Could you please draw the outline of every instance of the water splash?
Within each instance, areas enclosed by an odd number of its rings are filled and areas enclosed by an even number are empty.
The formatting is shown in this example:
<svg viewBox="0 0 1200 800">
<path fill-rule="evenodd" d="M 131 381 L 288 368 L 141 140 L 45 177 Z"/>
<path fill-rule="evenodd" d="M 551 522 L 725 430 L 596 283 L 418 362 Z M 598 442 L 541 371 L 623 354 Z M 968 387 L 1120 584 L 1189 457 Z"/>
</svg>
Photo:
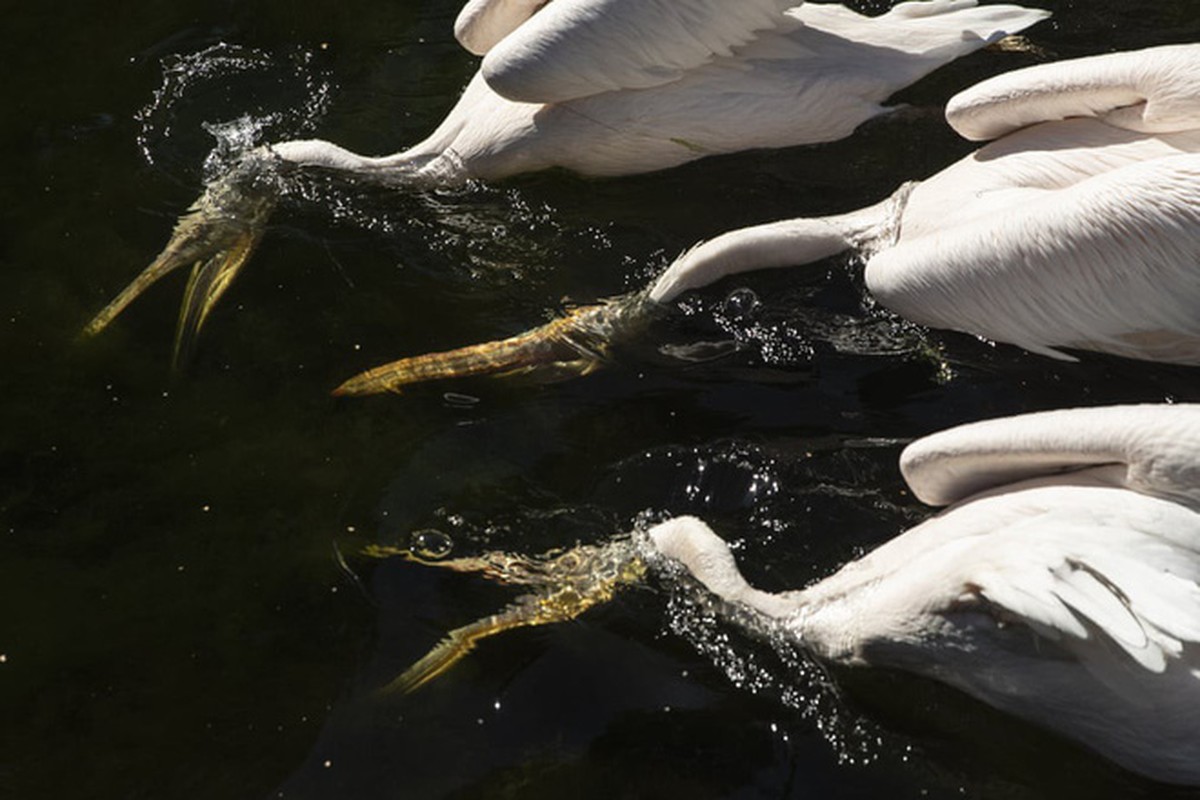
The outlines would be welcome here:
<svg viewBox="0 0 1200 800">
<path fill-rule="evenodd" d="M 176 140 L 204 131 L 216 139 L 216 145 L 204 161 L 204 177 L 208 181 L 229 167 L 241 153 L 255 146 L 312 134 L 329 106 L 332 88 L 329 79 L 314 66 L 315 53 L 300 47 L 280 54 L 223 42 L 189 54 L 173 54 L 162 59 L 162 82 L 149 103 L 134 115 L 140 126 L 137 143 L 147 163 L 155 167 L 172 160 L 171 151 L 178 148 Z M 244 99 L 235 107 L 229 106 L 229 98 L 255 98 L 255 104 L 247 109 Z"/>
<path fill-rule="evenodd" d="M 821 664 L 808 655 L 803 646 L 776 624 L 739 606 L 727 604 L 707 592 L 679 564 L 647 551 L 646 559 L 667 594 L 665 617 L 668 632 L 685 640 L 699 654 L 720 670 L 737 689 L 754 695 L 767 697 L 799 713 L 799 717 L 814 727 L 833 750 L 840 763 L 864 765 L 879 759 L 886 741 L 880 727 L 848 709 L 839 688 Z"/>
<path fill-rule="evenodd" d="M 925 328 L 900 318 L 877 304 L 861 285 L 861 263 L 848 265 L 832 262 L 824 275 L 814 271 L 782 271 L 778 274 L 765 273 L 752 277 L 752 284 L 737 286 L 721 295 L 709 289 L 690 293 L 675 302 L 679 312 L 695 326 L 712 326 L 727 336 L 732 348 L 749 354 L 765 366 L 794 369 L 812 366 L 819 357 L 836 356 L 932 360 L 936 371 L 947 379 L 952 375 Z"/>
<path fill-rule="evenodd" d="M 447 561 L 449 536 L 440 530 L 424 529 L 411 533 L 412 555 L 430 559 L 426 565 L 476 573 L 503 584 L 532 587 L 534 592 L 501 613 L 459 630 L 488 629 L 484 636 L 520 625 L 558 622 L 575 617 L 581 610 L 606 602 L 621 589 L 648 582 L 660 590 L 665 631 L 686 641 L 696 652 L 716 667 L 740 691 L 767 698 L 793 710 L 827 742 L 841 763 L 864 764 L 875 762 L 891 743 L 878 726 L 848 708 L 834 679 L 781 626 L 742 607 L 728 604 L 710 594 L 676 562 L 661 556 L 645 532 L 670 514 L 647 508 L 616 529 L 632 533 L 596 536 L 593 544 L 563 544 L 539 554 L 527 535 L 519 535 L 547 525 L 578 524 L 577 517 L 595 509 L 560 506 L 544 511 L 521 509 L 508 518 L 469 521 L 466 517 L 439 509 L 444 528 L 454 528 L 484 552 Z M 403 688 L 414 687 L 444 670 L 468 652 L 452 636 L 399 679 Z M 491 549 L 504 539 L 522 542 L 513 551 Z M 440 550 L 435 554 L 416 551 L 430 542 Z"/>
<path fill-rule="evenodd" d="M 820 439 L 778 439 L 769 445 L 737 439 L 721 440 L 693 446 L 672 445 L 645 451 L 614 466 L 610 480 L 613 503 L 665 508 L 676 514 L 729 517 L 754 531 L 755 547 L 772 547 L 780 537 L 793 549 L 804 546 L 816 507 L 841 514 L 862 510 L 890 531 L 886 520 L 893 519 L 898 524 L 909 521 L 906 510 L 894 504 L 888 487 L 898 485 L 893 463 L 901 443 L 893 440 L 855 441 L 840 436 Z"/>
<path fill-rule="evenodd" d="M 404 247 L 420 251 L 419 257 L 403 258 L 404 262 L 473 288 L 514 286 L 553 275 L 563 263 L 612 249 L 608 231 L 591 223 L 579 226 L 561 222 L 558 209 L 519 187 L 494 188 L 474 181 L 460 186 L 417 189 L 318 170 L 297 171 L 281 187 L 281 200 L 296 209 L 321 209 L 323 219 L 359 230 L 410 240 Z M 266 144 L 312 136 L 331 104 L 332 83 L 316 65 L 318 54 L 301 48 L 277 53 L 225 42 L 191 53 L 166 56 L 161 62 L 162 80 L 149 103 L 137 113 L 139 147 L 147 164 L 190 172 L 203 150 L 203 179 L 206 183 L 229 170 L 245 152 Z"/>
<path fill-rule="evenodd" d="M 551 278 L 563 263 L 571 261 L 573 252 L 596 253 L 606 247 L 604 235 L 593 226 L 577 229 L 560 223 L 557 209 L 547 203 L 530 201 L 519 188 L 499 188 L 473 181 L 453 187 L 415 187 L 317 170 L 308 170 L 291 175 L 284 198 L 298 200 L 300 208 L 319 208 L 325 217 L 338 225 L 403 240 L 398 246 L 404 265 L 468 289 L 477 298 L 490 289 L 524 286 Z"/>
</svg>

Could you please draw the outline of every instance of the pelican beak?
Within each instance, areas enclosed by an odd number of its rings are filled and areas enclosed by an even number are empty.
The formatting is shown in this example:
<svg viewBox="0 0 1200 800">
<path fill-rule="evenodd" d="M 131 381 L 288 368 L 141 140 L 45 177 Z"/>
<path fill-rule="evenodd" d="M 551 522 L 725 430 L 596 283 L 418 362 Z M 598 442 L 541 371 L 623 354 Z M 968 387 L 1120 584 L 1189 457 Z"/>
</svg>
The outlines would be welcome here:
<svg viewBox="0 0 1200 800">
<path fill-rule="evenodd" d="M 651 319 L 658 305 L 643 291 L 607 299 L 595 305 L 578 308 L 544 325 L 514 337 L 442 352 L 405 358 L 355 375 L 332 392 L 336 396 L 356 396 L 388 392 L 399 393 L 405 386 L 432 381 L 483 375 L 498 376 L 529 375 L 545 380 L 562 380 L 588 374 L 602 367 L 609 359 L 610 345 L 616 340 L 637 335 Z"/>
<path fill-rule="evenodd" d="M 580 544 L 569 549 L 531 557 L 499 552 L 484 553 L 480 556 L 439 561 L 419 557 L 409 551 L 389 548 L 372 548 L 367 554 L 379 557 L 397 555 L 424 565 L 466 573 L 475 573 L 502 584 L 528 586 L 531 591 L 518 597 L 501 611 L 451 631 L 424 656 L 381 689 L 381 694 L 410 693 L 445 673 L 472 651 L 482 640 L 518 628 L 553 624 L 574 619 L 593 607 L 607 603 L 619 592 L 643 582 L 648 567 L 631 537 L 625 536 L 595 545 Z"/>
<path fill-rule="evenodd" d="M 176 366 L 185 361 L 206 318 L 248 259 L 261 238 L 267 220 L 277 201 L 279 190 L 275 166 L 257 153 L 250 153 L 232 170 L 208 186 L 203 194 L 179 220 L 167 245 L 155 260 L 85 326 L 83 336 L 92 336 L 101 332 L 133 301 L 162 277 L 190 263 L 193 267 L 181 310 L 175 341 L 173 362 Z"/>
</svg>

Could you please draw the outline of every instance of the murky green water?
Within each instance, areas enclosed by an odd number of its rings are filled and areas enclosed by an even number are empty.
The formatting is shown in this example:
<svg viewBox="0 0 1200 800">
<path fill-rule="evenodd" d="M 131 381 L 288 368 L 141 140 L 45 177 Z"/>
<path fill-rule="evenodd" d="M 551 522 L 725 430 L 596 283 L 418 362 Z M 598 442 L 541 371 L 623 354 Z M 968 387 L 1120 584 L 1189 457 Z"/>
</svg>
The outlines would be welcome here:
<svg viewBox="0 0 1200 800">
<path fill-rule="evenodd" d="M 924 512 L 903 490 L 894 462 L 905 440 L 957 422 L 1025 410 L 1131 400 L 1200 400 L 1196 372 L 1096 358 L 1066 366 L 952 334 L 919 332 L 866 305 L 855 272 L 831 261 L 805 273 L 751 276 L 698 295 L 616 368 L 574 383 L 546 387 L 474 382 L 365 401 L 333 401 L 327 391 L 351 373 L 386 359 L 519 331 L 570 296 L 583 301 L 635 286 L 692 241 L 749 222 L 859 207 L 967 152 L 932 110 L 957 88 L 1036 57 L 981 52 L 903 93 L 915 110 L 833 145 L 715 159 L 661 174 L 605 182 L 545 174 L 494 187 L 407 196 L 320 186 L 321 206 L 287 203 L 228 301 L 215 312 L 193 365 L 177 378 L 167 371 L 181 280 L 156 288 L 101 339 L 80 344 L 75 333 L 162 245 L 176 215 L 196 196 L 214 140 L 205 127 L 249 118 L 264 139 L 315 133 L 364 152 L 388 152 L 420 138 L 439 120 L 474 67 L 449 37 L 456 1 L 284 2 L 27 5 L 9 11 L 0 197 L 0 352 L 4 367 L 0 409 L 0 797 L 411 797 L 1074 797 L 1163 795 L 1089 756 L 939 688 L 895 675 L 827 675 L 710 620 L 661 586 L 633 592 L 569 625 L 516 632 L 488 643 L 452 673 L 411 697 L 378 700 L 371 693 L 454 627 L 496 610 L 512 595 L 473 578 L 360 555 L 368 543 L 406 543 L 412 531 L 439 529 L 463 555 L 494 547 L 533 553 L 626 530 L 641 513 L 699 513 L 736 540 L 750 576 L 770 589 L 803 584 L 884 540 Z M 1194 0 L 1042 2 L 1058 15 L 1031 35 L 1057 57 L 1198 39 L 1200 11 Z M 658 343 L 738 340 L 740 350 L 719 361 L 685 367 L 655 354 Z M 725 298 L 744 285 L 762 302 L 749 316 Z"/>
</svg>

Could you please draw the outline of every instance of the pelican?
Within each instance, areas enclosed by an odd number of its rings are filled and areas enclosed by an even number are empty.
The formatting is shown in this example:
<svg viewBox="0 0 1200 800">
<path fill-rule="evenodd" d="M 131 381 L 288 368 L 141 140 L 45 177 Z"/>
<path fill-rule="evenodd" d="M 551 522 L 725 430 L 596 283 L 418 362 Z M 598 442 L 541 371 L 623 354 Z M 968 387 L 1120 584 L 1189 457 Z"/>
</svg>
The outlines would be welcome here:
<svg viewBox="0 0 1200 800">
<path fill-rule="evenodd" d="M 1141 405 L 1049 411 L 968 424 L 915 440 L 900 455 L 900 470 L 917 499 L 946 509 L 805 589 L 773 594 L 748 585 L 725 542 L 697 517 L 676 517 L 651 528 L 642 551 L 618 538 L 605 559 L 586 545 L 585 563 L 606 565 L 591 572 L 594 585 L 579 586 L 580 559 L 571 561 L 558 592 L 541 595 L 604 601 L 646 571 L 618 565 L 614 552 L 670 578 L 676 563 L 725 604 L 725 613 L 755 633 L 796 642 L 821 661 L 852 667 L 879 667 L 906 671 L 950 685 L 984 702 L 1077 742 L 1131 771 L 1162 782 L 1200 786 L 1200 571 L 1200 405 Z M 450 638 L 398 680 L 409 690 L 444 669 L 490 631 L 559 620 L 535 604 L 467 626 L 471 638 Z M 540 576 L 553 585 L 558 570 L 542 568 Z M 588 606 L 577 601 L 573 614 Z"/>
<path fill-rule="evenodd" d="M 828 662 L 905 670 L 949 684 L 997 708 L 1073 739 L 1129 770 L 1162 782 L 1200 785 L 1200 719 L 1193 711 L 1200 699 L 1200 406 L 1105 407 L 1034 414 L 962 426 L 914 442 L 901 455 L 901 472 L 919 500 L 949 508 L 805 590 L 772 594 L 753 589 L 742 577 L 726 544 L 697 518 L 678 518 L 650 531 L 657 550 L 678 561 L 718 597 L 748 609 Z"/>
<path fill-rule="evenodd" d="M 181 220 L 161 255 L 85 327 L 85 335 L 98 333 L 147 287 L 179 266 L 194 265 L 177 328 L 176 357 L 188 348 L 212 308 L 254 250 L 289 171 L 313 168 L 349 173 L 400 186 L 456 185 L 471 179 L 492 180 L 557 166 L 592 176 L 624 175 L 668 168 L 711 154 L 833 141 L 847 136 L 861 123 L 887 110 L 883 103 L 892 94 L 944 64 L 1046 18 L 1047 12 L 1008 5 L 977 7 L 975 0 L 931 0 L 900 3 L 880 17 L 868 18 L 840 6 L 777 0 L 470 0 L 456 22 L 456 34 L 469 50 L 485 55 L 481 67 L 442 124 L 424 141 L 394 155 L 368 158 L 322 140 L 291 141 L 251 150 L 229 173 L 211 184 Z"/>
<path fill-rule="evenodd" d="M 512 340 L 394 362 L 351 379 L 337 391 L 348 395 L 397 389 L 417 381 L 468 374 L 537 369 L 546 360 L 560 371 L 587 372 L 602 363 L 609 340 L 621 335 L 635 335 L 642 319 L 687 291 L 747 270 L 808 264 L 853 247 L 864 255 L 866 288 L 883 305 L 917 323 L 969 333 L 1059 359 L 1075 359 L 1066 350 L 1086 350 L 1160 362 L 1200 365 L 1200 44 L 1157 47 L 1031 67 L 991 78 L 954 96 L 946 109 L 947 122 L 968 140 L 995 140 L 923 182 L 902 186 L 894 195 L 866 209 L 836 216 L 781 221 L 728 232 L 683 253 L 648 289 L 585 309 Z"/>
</svg>

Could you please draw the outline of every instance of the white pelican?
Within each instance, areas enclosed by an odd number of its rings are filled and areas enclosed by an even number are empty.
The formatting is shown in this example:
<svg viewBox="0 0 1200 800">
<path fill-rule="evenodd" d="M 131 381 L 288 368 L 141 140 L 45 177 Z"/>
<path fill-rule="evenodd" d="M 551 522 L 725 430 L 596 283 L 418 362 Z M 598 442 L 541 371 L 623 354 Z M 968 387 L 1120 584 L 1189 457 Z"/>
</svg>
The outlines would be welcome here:
<svg viewBox="0 0 1200 800">
<path fill-rule="evenodd" d="M 1132 771 L 1163 782 L 1200 785 L 1200 583 L 1200 405 L 1145 405 L 1042 412 L 960 426 L 915 441 L 901 453 L 900 468 L 917 499 L 950 507 L 805 589 L 774 594 L 752 588 L 740 574 L 728 546 L 696 517 L 675 517 L 648 530 L 649 546 L 627 538 L 580 547 L 545 562 L 495 554 L 442 563 L 452 569 L 478 571 L 500 581 L 542 586 L 501 612 L 456 631 L 388 687 L 410 691 L 441 674 L 486 636 L 516 627 L 567 620 L 642 578 L 647 565 L 662 573 L 662 554 L 679 562 L 710 591 L 731 605 L 729 617 L 756 633 L 797 642 L 817 658 L 846 666 L 894 668 L 941 681 L 1003 711 L 1073 739 Z"/>
<path fill-rule="evenodd" d="M 1046 18 L 1047 12 L 1008 5 L 977 7 L 975 0 L 931 0 L 901 3 L 880 17 L 867 18 L 840 6 L 781 0 L 502 0 L 470 0 L 460 16 L 455 30 L 468 49 L 486 54 L 482 66 L 444 121 L 425 141 L 394 155 L 367 158 L 321 140 L 289 141 L 251 151 L 228 176 L 213 183 L 180 222 L 167 246 L 154 262 L 86 326 L 85 333 L 96 334 L 154 281 L 180 266 L 193 264 L 175 347 L 186 347 L 257 243 L 278 194 L 282 172 L 290 168 L 324 168 L 409 186 L 495 179 L 558 166 L 589 175 L 621 175 L 668 168 L 711 154 L 831 141 L 847 136 L 862 122 L 887 110 L 882 104 L 893 93 L 947 62 Z"/>
<path fill-rule="evenodd" d="M 906 185 L 885 201 L 861 211 L 831 217 L 787 220 L 725 233 L 684 253 L 645 291 L 579 312 L 519 338 L 484 346 L 482 361 L 469 349 L 397 362 L 351 379 L 339 391 L 352 394 L 394 389 L 418 380 L 533 366 L 544 356 L 584 372 L 595 367 L 607 341 L 657 307 L 692 289 L 742 271 L 809 263 L 853 247 L 866 254 L 866 287 L 881 304 L 918 323 L 970 333 L 1057 358 L 1071 358 L 1059 348 L 1099 351 L 1132 358 L 1200 365 L 1200 44 L 1159 47 L 1030 67 L 989 79 L 953 97 L 945 113 L 951 125 L 968 139 L 1000 138 L 921 183 Z"/>
<path fill-rule="evenodd" d="M 847 665 L 897 668 L 947 683 L 986 703 L 1075 740 L 1128 769 L 1162 782 L 1200 786 L 1200 583 L 1200 405 L 1107 407 L 1038 413 L 962 426 L 915 441 L 901 455 L 901 470 L 918 499 L 950 507 L 806 589 L 773 594 L 754 589 L 742 577 L 727 546 L 700 519 L 674 518 L 650 531 L 658 551 L 679 561 L 713 593 L 752 612 L 768 628 L 798 641 L 820 659 Z"/>
</svg>

